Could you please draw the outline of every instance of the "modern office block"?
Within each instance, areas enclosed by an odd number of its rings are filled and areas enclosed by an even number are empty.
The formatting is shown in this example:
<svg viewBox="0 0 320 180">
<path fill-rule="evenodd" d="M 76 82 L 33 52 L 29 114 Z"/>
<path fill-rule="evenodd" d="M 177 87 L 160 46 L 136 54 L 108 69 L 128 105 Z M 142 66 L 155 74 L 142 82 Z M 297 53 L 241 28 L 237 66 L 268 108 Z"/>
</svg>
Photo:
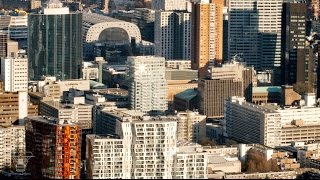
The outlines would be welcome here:
<svg viewBox="0 0 320 180">
<path fill-rule="evenodd" d="M 198 84 L 198 88 L 200 96 L 200 107 L 199 111 L 203 114 L 210 118 L 222 118 L 224 113 L 224 102 L 228 97 L 233 96 L 245 96 L 248 101 L 252 101 L 252 88 L 253 84 L 252 82 L 254 74 L 254 69 L 246 67 L 238 62 L 232 61 L 225 64 L 221 67 L 211 67 L 208 72 L 207 78 L 200 80 Z"/>
<path fill-rule="evenodd" d="M 129 98 L 131 109 L 143 111 L 141 112 L 145 113 L 149 113 L 154 114 L 161 113 L 167 110 L 166 91 L 165 68 L 165 62 L 164 58 L 160 57 L 150 56 L 130 56 L 127 61 L 129 68 L 128 76 L 129 86 Z"/>
<path fill-rule="evenodd" d="M 282 56 L 282 64 L 281 68 L 282 72 L 282 84 L 292 85 L 299 82 L 305 83 L 309 83 L 310 79 L 308 75 L 313 73 L 314 65 L 312 67 L 313 59 L 309 57 L 309 49 L 306 44 L 306 27 L 307 9 L 307 5 L 304 3 L 283 3 L 282 22 L 282 46 L 281 50 Z"/>
<path fill-rule="evenodd" d="M 63 7 L 61 2 L 52 0 L 47 2 L 46 7 L 37 13 L 32 13 L 28 15 L 28 49 L 29 71 L 29 78 L 32 80 L 40 80 L 45 76 L 56 76 L 59 80 L 75 79 L 79 79 L 80 77 L 82 62 L 82 14 L 77 12 L 69 12 L 69 8 Z"/>
<path fill-rule="evenodd" d="M 240 56 L 247 64 L 249 66 L 254 66 L 258 70 L 272 69 L 279 68 L 281 64 L 281 20 L 282 4 L 285 0 L 229 0 L 228 11 L 229 20 L 228 29 L 229 38 L 228 47 L 229 45 L 228 54 L 228 59 L 232 59 L 236 55 Z"/>
<path fill-rule="evenodd" d="M 81 147 L 81 130 L 79 126 L 67 121 L 48 117 L 36 116 L 30 116 L 26 118 L 26 150 L 31 152 L 35 157 L 29 160 L 27 168 L 31 172 L 31 177 L 36 178 L 68 179 L 80 179 Z"/>
<path fill-rule="evenodd" d="M 191 13 L 186 11 L 156 11 L 155 16 L 154 29 L 155 55 L 164 57 L 166 59 L 180 59 L 191 60 Z"/>
<path fill-rule="evenodd" d="M 191 33 L 192 41 L 191 51 L 192 69 L 199 70 L 199 78 L 205 78 L 207 69 L 210 62 L 221 63 L 223 58 L 223 10 L 223 0 L 213 0 L 209 2 L 208 0 L 202 0 L 198 2 L 194 2 L 192 10 L 192 35 Z"/>
</svg>

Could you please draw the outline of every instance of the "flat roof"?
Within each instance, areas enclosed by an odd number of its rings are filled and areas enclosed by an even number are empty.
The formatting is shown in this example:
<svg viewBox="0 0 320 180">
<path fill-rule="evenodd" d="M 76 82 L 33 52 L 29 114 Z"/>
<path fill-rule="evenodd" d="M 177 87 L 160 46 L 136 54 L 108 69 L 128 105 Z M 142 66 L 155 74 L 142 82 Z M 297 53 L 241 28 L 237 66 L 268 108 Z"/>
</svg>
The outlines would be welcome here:
<svg viewBox="0 0 320 180">
<path fill-rule="evenodd" d="M 261 86 L 259 87 L 253 87 L 252 90 L 253 93 L 281 93 L 282 91 L 280 86 Z"/>
<path fill-rule="evenodd" d="M 175 95 L 175 97 L 180 98 L 178 99 L 183 99 L 188 101 L 197 96 L 198 94 L 197 90 L 193 89 L 188 89 L 184 91 Z"/>
</svg>

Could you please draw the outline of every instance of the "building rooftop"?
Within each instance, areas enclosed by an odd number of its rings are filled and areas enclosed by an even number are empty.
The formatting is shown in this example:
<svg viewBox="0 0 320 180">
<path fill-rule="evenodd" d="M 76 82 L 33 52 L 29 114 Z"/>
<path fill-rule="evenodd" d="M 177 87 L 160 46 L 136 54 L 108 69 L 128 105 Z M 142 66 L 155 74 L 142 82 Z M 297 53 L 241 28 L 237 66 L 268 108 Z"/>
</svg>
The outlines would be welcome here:
<svg viewBox="0 0 320 180">
<path fill-rule="evenodd" d="M 102 15 L 95 13 L 83 13 L 83 21 L 89 22 L 93 24 L 95 24 L 107 22 L 126 22 L 124 21 L 117 19 L 107 16 Z"/>
<path fill-rule="evenodd" d="M 50 106 L 60 110 L 65 109 L 73 109 L 80 106 L 84 107 L 88 107 L 89 108 L 93 106 L 89 104 L 74 104 L 62 102 L 54 101 L 42 101 L 42 103 L 44 103 Z"/>
<path fill-rule="evenodd" d="M 255 93 L 281 93 L 282 91 L 280 86 L 263 86 L 261 87 L 253 87 L 252 92 Z"/>
<path fill-rule="evenodd" d="M 177 98 L 189 101 L 198 95 L 198 91 L 194 89 L 188 89 L 184 91 L 175 95 L 176 98 L 177 96 Z"/>
<path fill-rule="evenodd" d="M 74 122 L 61 119 L 45 116 L 28 116 L 27 119 L 29 119 L 40 122 L 53 125 L 66 125 L 64 126 L 71 125 L 77 125 Z"/>
</svg>

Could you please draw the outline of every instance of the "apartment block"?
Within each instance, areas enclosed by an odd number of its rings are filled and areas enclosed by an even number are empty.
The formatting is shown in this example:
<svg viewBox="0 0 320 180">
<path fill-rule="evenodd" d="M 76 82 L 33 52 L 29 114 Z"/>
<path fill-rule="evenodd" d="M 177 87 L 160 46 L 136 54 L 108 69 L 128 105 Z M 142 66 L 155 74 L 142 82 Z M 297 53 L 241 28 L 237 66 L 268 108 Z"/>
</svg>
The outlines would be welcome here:
<svg viewBox="0 0 320 180">
<path fill-rule="evenodd" d="M 20 126 L 2 127 L 0 125 L 0 171 L 7 167 L 11 167 L 12 166 L 13 156 L 20 153 L 24 154 L 25 152 L 25 128 L 24 126 Z"/>
<path fill-rule="evenodd" d="M 206 137 L 206 116 L 204 115 L 199 114 L 198 112 L 187 111 L 185 112 L 178 112 L 176 116 L 178 117 L 177 120 L 177 124 L 178 128 L 177 130 L 178 136 L 178 140 L 185 141 L 195 142 L 198 143 L 203 139 Z"/>
<path fill-rule="evenodd" d="M 191 13 L 186 11 L 155 11 L 154 33 L 155 55 L 164 57 L 166 59 L 180 59 L 191 60 Z"/>
<path fill-rule="evenodd" d="M 123 129 L 133 128 L 129 131 L 124 130 L 123 138 L 113 135 L 87 135 L 87 161 L 92 163 L 87 164 L 87 178 L 96 178 L 110 179 L 117 178 L 126 179 L 145 178 L 188 179 L 194 178 L 205 179 L 207 178 L 207 153 L 204 153 L 200 145 L 189 143 L 191 142 L 176 142 L 175 134 L 173 131 L 174 124 L 167 122 L 160 122 L 154 121 L 151 123 L 145 123 L 146 125 L 142 128 L 150 135 L 145 134 L 144 136 L 138 134 L 144 133 L 138 130 L 141 123 L 134 125 L 130 125 L 126 123 L 122 126 L 129 126 Z M 146 128 L 152 129 L 157 126 L 158 131 L 154 132 Z M 160 138 L 155 135 L 156 133 L 160 133 Z M 128 134 L 131 131 L 132 135 Z"/>
<path fill-rule="evenodd" d="M 197 2 L 194 2 L 192 6 L 192 43 L 191 49 L 192 69 L 199 70 L 199 78 L 205 78 L 207 69 L 209 65 L 209 62 L 221 63 L 223 58 L 223 10 L 223 0 L 201 0 Z"/>
<path fill-rule="evenodd" d="M 30 159 L 27 168 L 32 173 L 30 177 L 35 178 L 70 179 L 80 179 L 81 148 L 81 130 L 79 126 L 65 120 L 61 120 L 44 116 L 30 116 L 26 118 L 26 150 L 31 152 L 35 157 Z"/>
<path fill-rule="evenodd" d="M 28 59 L 25 57 L 11 58 L 7 57 L 9 58 L 5 58 L 1 59 L 1 61 L 0 80 L 4 82 L 4 91 L 11 92 L 23 91 L 27 91 L 28 85 Z"/>
<path fill-rule="evenodd" d="M 319 140 L 320 136 L 318 130 L 320 117 L 318 112 L 320 108 L 313 105 L 312 100 L 314 95 L 306 95 L 305 100 L 306 101 L 305 105 L 288 107 L 284 108 L 273 104 L 267 104 L 263 106 L 256 105 L 246 102 L 242 97 L 233 97 L 225 102 L 225 116 L 224 123 L 225 133 L 228 137 L 233 138 L 241 142 L 250 143 L 258 143 L 270 147 L 285 146 L 289 145 L 293 142 L 306 142 Z"/>
<path fill-rule="evenodd" d="M 148 113 L 155 114 L 162 113 L 167 110 L 168 105 L 166 99 L 166 86 L 167 86 L 165 78 L 165 60 L 163 57 L 147 56 L 129 56 L 127 61 L 129 68 L 128 76 L 127 78 L 129 82 L 129 98 L 131 109 L 142 111 L 144 113 Z"/>
</svg>

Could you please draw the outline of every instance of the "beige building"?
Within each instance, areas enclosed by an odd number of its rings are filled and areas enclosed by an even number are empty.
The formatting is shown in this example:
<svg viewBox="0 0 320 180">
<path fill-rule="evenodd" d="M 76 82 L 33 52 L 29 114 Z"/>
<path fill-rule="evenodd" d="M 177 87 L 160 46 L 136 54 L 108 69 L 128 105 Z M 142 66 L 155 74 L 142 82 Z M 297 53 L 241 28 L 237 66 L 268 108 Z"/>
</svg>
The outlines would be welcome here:
<svg viewBox="0 0 320 180">
<path fill-rule="evenodd" d="M 201 0 L 194 3 L 192 10 L 192 39 L 191 57 L 192 61 L 192 69 L 199 70 L 199 78 L 204 78 L 210 61 L 214 61 L 217 63 L 222 63 L 223 49 L 223 0 Z"/>
<path fill-rule="evenodd" d="M 213 67 L 209 68 L 207 75 L 207 79 L 201 79 L 198 83 L 198 89 L 200 96 L 200 105 L 199 109 L 200 113 L 205 114 L 209 118 L 214 118 L 216 119 L 223 118 L 224 114 L 224 102 L 228 97 L 233 96 L 245 96 L 250 102 L 252 97 L 252 81 L 254 74 L 253 68 L 247 68 L 238 62 L 234 61 L 230 61 L 229 63 L 225 63 L 222 67 Z"/>
<path fill-rule="evenodd" d="M 176 116 L 178 117 L 177 122 L 178 130 L 177 128 L 178 136 L 178 140 L 182 140 L 187 141 L 199 143 L 200 141 L 206 137 L 206 117 L 205 115 L 201 115 L 197 112 L 188 111 L 184 112 L 178 112 Z"/>
</svg>

